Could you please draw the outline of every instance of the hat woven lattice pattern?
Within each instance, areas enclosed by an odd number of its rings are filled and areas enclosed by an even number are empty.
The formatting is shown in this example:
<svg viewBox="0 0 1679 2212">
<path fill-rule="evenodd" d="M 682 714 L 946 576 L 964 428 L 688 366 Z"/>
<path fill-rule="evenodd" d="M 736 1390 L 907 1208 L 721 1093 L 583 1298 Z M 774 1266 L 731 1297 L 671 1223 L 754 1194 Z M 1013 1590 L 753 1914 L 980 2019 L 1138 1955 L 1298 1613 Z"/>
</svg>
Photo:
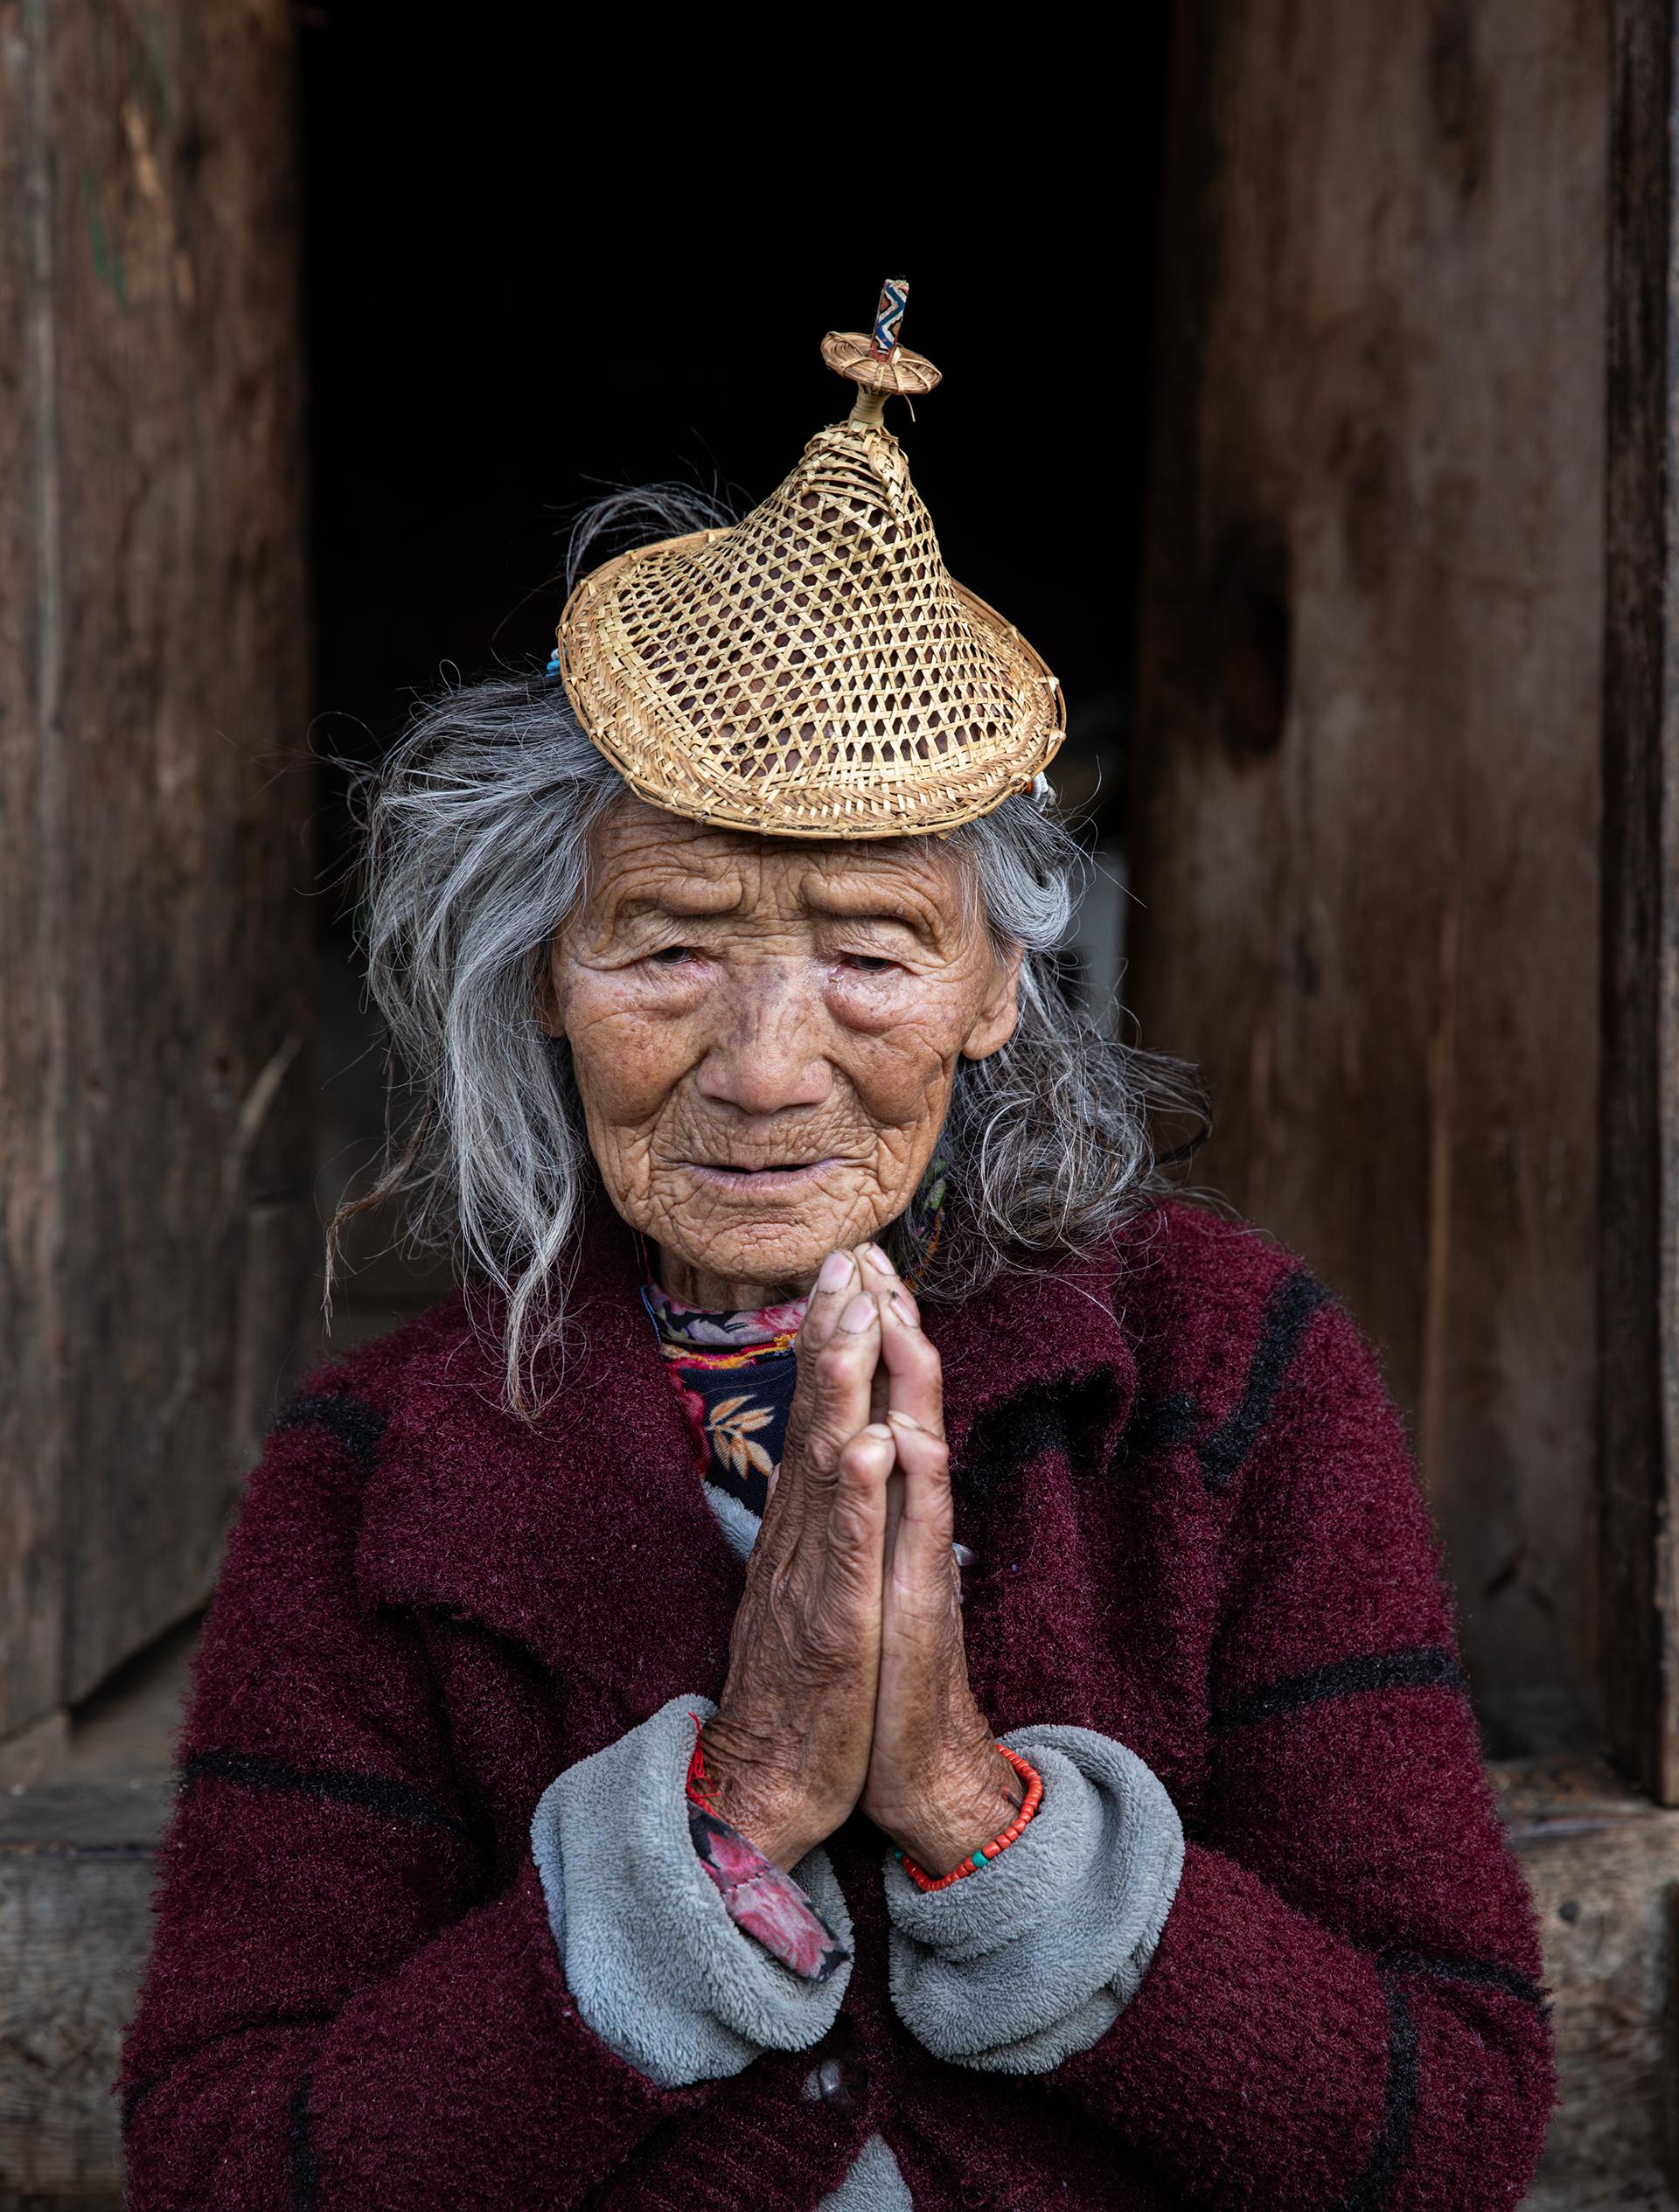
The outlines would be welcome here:
<svg viewBox="0 0 1679 2212">
<path fill-rule="evenodd" d="M 583 727 L 639 795 L 667 811 L 728 827 L 784 838 L 856 838 L 947 831 L 1031 786 L 1062 740 L 1065 719 L 1058 682 L 1011 624 L 950 577 L 897 440 L 881 425 L 853 418 L 819 433 L 785 482 L 739 524 L 631 550 L 582 579 L 568 602 L 557 630 L 560 671 Z"/>
</svg>

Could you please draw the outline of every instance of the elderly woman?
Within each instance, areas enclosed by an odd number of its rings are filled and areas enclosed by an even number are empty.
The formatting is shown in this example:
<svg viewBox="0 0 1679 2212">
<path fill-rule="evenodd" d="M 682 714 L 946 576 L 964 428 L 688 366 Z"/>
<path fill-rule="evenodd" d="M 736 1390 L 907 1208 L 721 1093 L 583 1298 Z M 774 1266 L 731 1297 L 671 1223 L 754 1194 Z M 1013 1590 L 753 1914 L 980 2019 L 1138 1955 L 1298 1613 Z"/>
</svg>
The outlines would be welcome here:
<svg viewBox="0 0 1679 2212">
<path fill-rule="evenodd" d="M 746 521 L 620 555 L 573 594 L 552 678 L 460 690 L 420 720 L 373 795 L 368 897 L 373 985 L 426 1093 L 425 1117 L 394 1173 L 444 1211 L 465 1256 L 460 1297 L 317 1375 L 282 1415 L 245 1502 L 199 1658 L 153 1958 L 122 2079 L 132 2212 L 561 2212 L 561 2208 L 1261 2207 L 1306 2212 L 1515 2206 L 1531 2175 L 1550 2094 L 1533 1919 L 1484 1781 L 1428 1527 L 1399 1427 L 1355 1327 L 1294 1259 L 1249 1230 L 1161 1195 L 1145 1132 L 1163 1072 L 1070 1012 L 1056 983 L 1076 852 L 1042 802 L 1062 718 L 1055 683 L 1010 626 L 948 580 L 881 402 L 933 376 L 887 333 L 827 345 L 861 396 Z"/>
</svg>

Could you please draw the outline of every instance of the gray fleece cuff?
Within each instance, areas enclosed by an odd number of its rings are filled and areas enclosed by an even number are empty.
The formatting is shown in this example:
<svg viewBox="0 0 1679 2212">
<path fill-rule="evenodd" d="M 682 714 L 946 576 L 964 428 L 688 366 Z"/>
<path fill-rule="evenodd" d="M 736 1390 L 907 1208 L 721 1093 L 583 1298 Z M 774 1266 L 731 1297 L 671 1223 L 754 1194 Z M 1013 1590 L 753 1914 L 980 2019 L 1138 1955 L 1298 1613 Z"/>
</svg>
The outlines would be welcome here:
<svg viewBox="0 0 1679 2212">
<path fill-rule="evenodd" d="M 693 1715 L 708 1720 L 715 1708 L 704 1698 L 679 1697 L 610 1747 L 568 1769 L 543 1793 L 532 1823 L 532 1845 L 566 1979 L 584 2021 L 612 2050 L 663 2088 L 740 2073 L 763 2049 L 798 2050 L 820 2041 L 838 2014 L 852 1969 L 849 1958 L 820 1984 L 800 1979 L 735 1925 L 693 1848 L 685 1784 L 694 1742 Z M 817 1848 L 802 1860 L 794 1874 L 819 1913 L 848 1950 L 853 1938 L 845 1901 L 826 1853 Z"/>
<path fill-rule="evenodd" d="M 981 1870 L 941 1891 L 923 1894 L 891 1855 L 886 1861 L 891 1993 L 901 2019 L 934 2056 L 980 2069 L 1018 2074 L 1043 2073 L 1098 2041 L 1139 1986 L 1164 1928 L 1182 1869 L 1183 1837 L 1177 1812 L 1162 1784 L 1137 1755 L 1099 1734 L 1074 1727 L 1036 1726 L 1013 1731 L 1002 1741 L 1032 1762 L 1043 1778 L 1041 1809 L 1014 1844 Z"/>
</svg>

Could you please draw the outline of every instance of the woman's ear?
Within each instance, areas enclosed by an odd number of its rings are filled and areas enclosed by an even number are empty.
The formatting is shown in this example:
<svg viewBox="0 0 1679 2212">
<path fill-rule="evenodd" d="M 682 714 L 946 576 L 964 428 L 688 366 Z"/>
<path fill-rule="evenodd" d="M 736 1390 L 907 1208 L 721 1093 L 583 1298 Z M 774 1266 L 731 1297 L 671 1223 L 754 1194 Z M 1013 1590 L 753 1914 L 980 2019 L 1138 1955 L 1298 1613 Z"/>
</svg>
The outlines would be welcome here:
<svg viewBox="0 0 1679 2212">
<path fill-rule="evenodd" d="M 1019 1012 L 1018 989 L 1022 956 L 1021 948 L 1016 946 L 993 957 L 988 990 L 962 1047 L 962 1057 L 976 1061 L 993 1055 L 1009 1041 L 1017 1027 Z"/>
</svg>

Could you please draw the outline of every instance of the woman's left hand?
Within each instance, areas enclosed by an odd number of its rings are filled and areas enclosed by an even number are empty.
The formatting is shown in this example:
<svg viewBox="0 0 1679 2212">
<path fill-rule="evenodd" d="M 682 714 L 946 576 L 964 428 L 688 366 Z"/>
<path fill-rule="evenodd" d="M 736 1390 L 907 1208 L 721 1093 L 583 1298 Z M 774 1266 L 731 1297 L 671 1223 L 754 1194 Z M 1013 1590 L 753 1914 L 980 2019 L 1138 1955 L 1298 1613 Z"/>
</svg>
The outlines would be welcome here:
<svg viewBox="0 0 1679 2212">
<path fill-rule="evenodd" d="M 914 1297 L 873 1247 L 861 1255 L 865 1284 L 880 1304 L 881 1346 L 874 1410 L 892 1429 L 897 1457 L 888 1489 L 880 1673 L 873 1742 L 860 1807 L 889 1838 L 930 1874 L 946 1873 L 1007 1826 L 1020 1805 L 1021 1786 L 972 1697 L 965 1652 L 938 1353 L 921 1329 Z"/>
</svg>

